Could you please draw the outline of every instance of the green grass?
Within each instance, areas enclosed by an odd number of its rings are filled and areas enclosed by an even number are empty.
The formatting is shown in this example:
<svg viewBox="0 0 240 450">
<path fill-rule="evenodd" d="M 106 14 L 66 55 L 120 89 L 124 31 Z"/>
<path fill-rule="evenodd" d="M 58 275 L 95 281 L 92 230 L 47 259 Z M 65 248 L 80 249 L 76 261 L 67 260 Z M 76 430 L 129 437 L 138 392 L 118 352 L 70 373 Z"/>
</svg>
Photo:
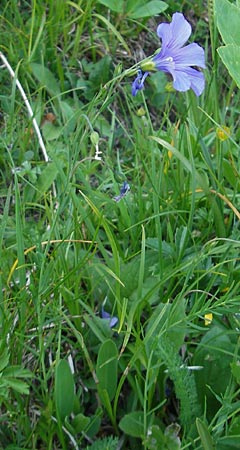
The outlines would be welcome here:
<svg viewBox="0 0 240 450">
<path fill-rule="evenodd" d="M 0 413 L 0 449 L 127 449 L 163 450 L 188 449 L 238 449 L 240 436 L 239 345 L 240 307 L 239 148 L 239 91 L 218 57 L 215 49 L 221 44 L 209 1 L 209 21 L 202 2 L 168 2 L 169 8 L 160 16 L 133 18 L 134 12 L 126 10 L 112 11 L 96 0 L 73 2 L 57 1 L 19 2 L 11 0 L 2 2 L 0 12 L 1 50 L 15 72 L 15 78 L 1 64 L 0 209 Z M 169 21 L 173 13 L 182 10 L 192 24 L 196 39 L 205 49 L 207 57 L 206 89 L 199 99 L 192 93 L 169 92 L 165 75 L 157 72 L 146 83 L 146 87 L 135 99 L 131 95 L 131 77 L 121 75 L 138 61 L 141 48 L 150 56 L 159 45 L 155 30 L 159 21 Z M 43 139 L 46 157 L 18 87 L 17 78 L 20 82 L 31 105 Z M 103 304 L 104 309 L 119 320 L 114 330 L 100 317 Z M 114 202 L 125 180 L 132 189 L 120 202 Z M 230 127 L 230 137 L 225 140 L 219 138 L 219 127 Z M 101 151 L 101 160 L 94 159 L 97 150 Z M 212 320 L 207 324 L 205 314 L 212 314 Z"/>
</svg>

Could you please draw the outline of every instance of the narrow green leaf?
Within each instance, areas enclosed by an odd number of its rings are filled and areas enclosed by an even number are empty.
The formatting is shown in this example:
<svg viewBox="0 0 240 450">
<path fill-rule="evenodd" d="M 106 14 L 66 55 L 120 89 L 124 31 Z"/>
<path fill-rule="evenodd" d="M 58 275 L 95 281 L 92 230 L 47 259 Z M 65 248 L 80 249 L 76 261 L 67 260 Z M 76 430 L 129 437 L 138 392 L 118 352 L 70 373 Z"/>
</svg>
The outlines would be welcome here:
<svg viewBox="0 0 240 450">
<path fill-rule="evenodd" d="M 198 418 L 196 420 L 196 424 L 199 435 L 203 446 L 204 450 L 214 450 L 215 448 L 213 441 L 208 429 L 207 425 L 202 421 Z"/>
<path fill-rule="evenodd" d="M 18 180 L 17 175 L 15 175 L 15 200 L 16 234 L 17 253 L 18 259 L 18 272 L 20 283 L 21 288 L 25 286 L 26 280 L 26 271 L 24 265 L 25 265 L 24 248 L 24 244 L 23 221 L 23 217 L 24 217 L 22 209 L 22 202 L 20 194 Z M 22 303 L 22 312 L 24 315 L 24 306 Z"/>
<path fill-rule="evenodd" d="M 183 164 L 185 168 L 188 172 L 192 173 L 192 167 L 190 163 L 185 156 L 180 153 L 179 150 L 174 147 L 166 141 L 162 139 L 155 136 L 150 136 L 151 139 L 155 141 L 159 144 L 165 148 L 169 151 L 171 151 L 176 158 Z"/>
<path fill-rule="evenodd" d="M 2 306 L 3 302 L 3 291 L 4 293 L 2 280 L 3 278 L 3 273 L 6 262 L 6 261 L 3 255 L 3 241 L 5 230 L 7 225 L 9 210 L 11 196 L 12 186 L 10 185 L 8 190 L 7 193 L 5 204 L 1 218 L 0 235 L 0 268 L 1 266 L 0 275 L 0 303 Z M 1 313 L 1 309 L 0 307 L 0 311 Z"/>
<path fill-rule="evenodd" d="M 118 40 L 123 46 L 128 53 L 131 54 L 131 52 L 126 42 L 116 28 L 111 23 L 108 19 L 103 16 L 99 14 L 94 14 L 94 16 L 103 22 L 107 27 L 115 36 Z"/>
<path fill-rule="evenodd" d="M 144 226 L 142 224 L 142 236 L 141 255 L 139 271 L 138 282 L 138 288 L 137 293 L 139 300 L 142 296 L 142 292 L 144 279 L 145 265 L 145 245 L 146 245 L 145 241 L 146 239 Z"/>
<path fill-rule="evenodd" d="M 75 389 L 73 377 L 68 362 L 65 360 L 60 360 L 56 367 L 55 374 L 55 396 L 56 408 L 58 417 L 63 421 L 73 410 L 74 404 L 74 391 Z"/>
<path fill-rule="evenodd" d="M 2 351 L 0 355 L 0 371 L 1 373 L 3 369 L 8 365 L 9 359 L 9 350 L 6 346 Z"/>
</svg>

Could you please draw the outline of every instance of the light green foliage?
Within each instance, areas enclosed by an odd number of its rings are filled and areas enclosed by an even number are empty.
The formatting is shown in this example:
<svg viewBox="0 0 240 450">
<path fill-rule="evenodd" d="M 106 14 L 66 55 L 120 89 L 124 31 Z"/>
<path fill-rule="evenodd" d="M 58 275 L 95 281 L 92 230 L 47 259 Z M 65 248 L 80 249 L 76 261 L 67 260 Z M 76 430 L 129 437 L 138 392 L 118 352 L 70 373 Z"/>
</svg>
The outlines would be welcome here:
<svg viewBox="0 0 240 450">
<path fill-rule="evenodd" d="M 240 68 L 240 45 L 238 46 L 237 46 L 233 44 L 228 44 L 227 46 L 221 47 L 218 48 L 218 52 L 223 62 L 229 71 L 229 72 L 231 76 L 238 86 L 240 89 L 240 74 L 239 76 Z M 240 7 L 239 10 L 240 12 Z"/>
<path fill-rule="evenodd" d="M 239 92 L 237 88 L 239 56 L 239 2 L 208 1 L 209 18 L 202 2 L 150 1 L 137 0 L 119 1 L 96 0 L 33 2 L 2 0 L 0 14 L 1 50 L 16 73 L 13 79 L 1 60 L 0 169 L 0 398 L 1 403 L 0 448 L 103 450 L 128 449 L 158 450 L 238 448 L 240 431 L 239 412 L 239 360 L 240 250 L 239 211 L 240 173 L 239 152 Z M 144 90 L 133 98 L 131 94 L 132 75 L 139 60 L 155 52 L 159 45 L 156 29 L 160 22 L 169 20 L 182 6 L 195 34 L 190 38 L 206 49 L 206 89 L 198 99 L 191 93 L 174 92 L 165 73 L 157 72 L 146 79 Z M 46 148 L 46 159 L 15 78 L 20 81 L 31 106 Z M 111 329 L 109 319 L 102 319 L 103 309 L 119 321 Z M 117 202 L 125 182 L 131 187 L 124 197 Z M 218 57 L 216 48 L 228 71 Z"/>
<path fill-rule="evenodd" d="M 145 2 L 141 0 L 126 0 L 128 1 L 122 0 L 99 0 L 97 1 L 111 10 L 111 11 L 122 14 L 126 14 L 126 16 L 132 19 L 139 19 L 156 15 L 161 13 L 166 10 L 168 6 L 166 2 L 153 0 L 151 1 Z"/>
<path fill-rule="evenodd" d="M 216 17 L 218 29 L 224 42 L 225 46 L 219 47 L 218 52 L 223 62 L 227 68 L 231 76 L 235 81 L 240 89 L 240 29 L 239 25 L 240 21 L 240 7 L 232 3 L 227 0 L 215 0 L 215 7 Z"/>
<path fill-rule="evenodd" d="M 16 394 L 27 395 L 29 394 L 29 383 L 24 380 L 25 379 L 33 377 L 33 374 L 28 370 L 20 366 L 11 366 L 9 363 L 10 356 L 8 348 L 3 346 L 3 342 L 1 340 L 0 344 L 1 348 L 0 353 L 0 401 L 1 407 L 8 403 L 12 392 Z"/>
<path fill-rule="evenodd" d="M 193 373 L 183 364 L 181 358 L 176 352 L 169 339 L 163 336 L 158 341 L 156 352 L 161 361 L 167 368 L 169 377 L 173 381 L 175 389 L 176 395 L 180 402 L 180 418 L 183 425 L 190 427 L 193 423 L 194 419 L 199 415 L 200 411 L 198 402 L 196 386 Z"/>
<path fill-rule="evenodd" d="M 87 445 L 86 450 L 117 450 L 118 446 L 118 439 L 114 437 L 108 437 L 101 440 L 99 440 L 94 443 L 90 446 L 88 446 Z"/>
</svg>

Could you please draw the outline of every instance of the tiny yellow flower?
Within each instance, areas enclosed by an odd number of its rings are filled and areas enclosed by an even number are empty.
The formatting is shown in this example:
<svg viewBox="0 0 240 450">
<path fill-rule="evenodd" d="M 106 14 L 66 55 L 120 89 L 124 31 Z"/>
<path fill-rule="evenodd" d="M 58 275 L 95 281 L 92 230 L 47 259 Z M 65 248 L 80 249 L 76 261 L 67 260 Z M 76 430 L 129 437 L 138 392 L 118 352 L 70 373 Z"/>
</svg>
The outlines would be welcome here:
<svg viewBox="0 0 240 450">
<path fill-rule="evenodd" d="M 220 141 L 224 141 L 228 139 L 230 137 L 231 133 L 231 131 L 229 127 L 225 126 L 221 126 L 216 129 L 216 134 L 218 138 Z"/>
<path fill-rule="evenodd" d="M 213 319 L 213 314 L 211 313 L 206 314 L 204 316 L 205 322 L 205 326 L 206 326 L 210 325 Z"/>
</svg>

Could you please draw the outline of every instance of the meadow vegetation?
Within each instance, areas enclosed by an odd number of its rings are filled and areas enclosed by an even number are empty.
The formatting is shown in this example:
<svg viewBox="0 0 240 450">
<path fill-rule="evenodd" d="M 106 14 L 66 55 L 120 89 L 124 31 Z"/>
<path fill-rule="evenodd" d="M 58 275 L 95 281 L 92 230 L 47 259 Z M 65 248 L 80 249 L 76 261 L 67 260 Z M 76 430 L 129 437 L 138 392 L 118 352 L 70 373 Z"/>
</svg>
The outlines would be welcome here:
<svg viewBox="0 0 240 450">
<path fill-rule="evenodd" d="M 232 18 L 240 18 L 240 2 L 224 0 L 207 1 L 73 0 L 2 0 L 0 8 L 0 81 L 1 85 L 0 188 L 0 450 L 60 449 L 117 450 L 238 449 L 240 440 L 240 360 L 239 356 L 240 302 L 240 243 L 239 72 L 235 69 L 240 62 L 240 33 Z M 205 51 L 205 89 L 198 98 L 193 91 L 179 92 L 173 89 L 171 77 L 159 70 L 145 79 L 145 87 L 133 98 L 131 88 L 138 63 L 154 53 L 161 45 L 155 29 L 161 22 L 170 23 L 174 12 L 182 12 L 192 27 L 190 42 L 197 42 Z M 31 118 L 19 87 L 20 83 L 33 111 Z"/>
</svg>

